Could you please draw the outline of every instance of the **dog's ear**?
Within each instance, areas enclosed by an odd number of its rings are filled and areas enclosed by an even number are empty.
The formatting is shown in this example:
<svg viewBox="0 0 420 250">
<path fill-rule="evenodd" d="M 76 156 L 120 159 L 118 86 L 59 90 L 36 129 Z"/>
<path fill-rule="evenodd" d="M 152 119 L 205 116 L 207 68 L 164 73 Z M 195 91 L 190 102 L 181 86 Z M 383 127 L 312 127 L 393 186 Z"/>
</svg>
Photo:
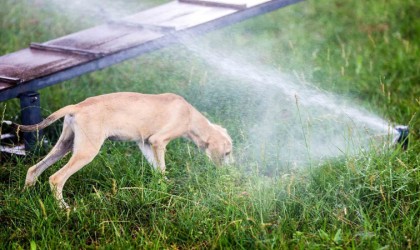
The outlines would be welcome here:
<svg viewBox="0 0 420 250">
<path fill-rule="evenodd" d="M 219 152 L 217 140 L 214 139 L 216 138 L 210 137 L 207 141 L 205 150 L 207 155 L 212 161 L 218 165 L 220 165 L 221 159 Z"/>
<path fill-rule="evenodd" d="M 209 142 L 202 142 L 200 146 L 200 148 L 205 149 L 207 149 L 209 146 Z"/>
<path fill-rule="evenodd" d="M 209 142 L 208 141 L 204 141 L 199 138 L 199 137 L 192 133 L 189 135 L 190 137 L 194 142 L 197 146 L 198 148 L 203 149 L 207 149 L 209 145 Z"/>
<path fill-rule="evenodd" d="M 208 148 L 206 150 L 206 155 L 217 165 L 221 165 L 221 160 L 222 160 L 219 154 L 216 152 Z"/>
</svg>

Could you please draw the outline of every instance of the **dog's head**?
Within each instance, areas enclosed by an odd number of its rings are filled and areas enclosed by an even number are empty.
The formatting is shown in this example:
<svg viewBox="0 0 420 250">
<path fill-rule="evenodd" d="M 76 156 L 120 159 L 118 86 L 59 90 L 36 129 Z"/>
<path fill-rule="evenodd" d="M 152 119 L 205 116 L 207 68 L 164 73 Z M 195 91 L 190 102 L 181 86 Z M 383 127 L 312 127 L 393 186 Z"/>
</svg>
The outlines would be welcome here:
<svg viewBox="0 0 420 250">
<path fill-rule="evenodd" d="M 227 164 L 233 163 L 232 150 L 232 140 L 228 133 L 226 129 L 216 124 L 212 124 L 213 129 L 211 132 L 207 142 L 207 146 L 205 150 L 207 155 L 218 165 Z"/>
</svg>

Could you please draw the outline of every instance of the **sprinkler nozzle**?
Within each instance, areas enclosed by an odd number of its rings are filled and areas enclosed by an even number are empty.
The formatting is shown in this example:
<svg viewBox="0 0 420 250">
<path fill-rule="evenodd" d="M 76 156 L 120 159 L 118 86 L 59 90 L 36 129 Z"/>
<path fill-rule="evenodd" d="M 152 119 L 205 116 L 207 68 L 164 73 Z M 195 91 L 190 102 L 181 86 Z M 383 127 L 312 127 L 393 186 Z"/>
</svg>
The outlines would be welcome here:
<svg viewBox="0 0 420 250">
<path fill-rule="evenodd" d="M 395 144 L 400 144 L 403 150 L 407 150 L 408 146 L 409 138 L 408 139 L 409 132 L 409 128 L 408 126 L 400 125 L 398 126 L 396 126 L 395 129 L 399 134 L 397 139 L 395 140 Z"/>
</svg>

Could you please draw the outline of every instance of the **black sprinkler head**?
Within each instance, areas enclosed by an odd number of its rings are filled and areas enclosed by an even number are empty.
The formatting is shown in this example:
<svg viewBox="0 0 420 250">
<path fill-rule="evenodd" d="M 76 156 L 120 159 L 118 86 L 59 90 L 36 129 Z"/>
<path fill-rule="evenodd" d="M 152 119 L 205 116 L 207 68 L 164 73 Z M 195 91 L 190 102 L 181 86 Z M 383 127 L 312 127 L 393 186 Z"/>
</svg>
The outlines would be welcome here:
<svg viewBox="0 0 420 250">
<path fill-rule="evenodd" d="M 407 150 L 408 146 L 409 139 L 408 137 L 409 133 L 409 129 L 408 126 L 404 126 L 400 125 L 401 126 L 397 126 L 394 128 L 398 131 L 399 135 L 397 139 L 396 138 L 396 143 L 400 144 L 403 150 Z"/>
</svg>

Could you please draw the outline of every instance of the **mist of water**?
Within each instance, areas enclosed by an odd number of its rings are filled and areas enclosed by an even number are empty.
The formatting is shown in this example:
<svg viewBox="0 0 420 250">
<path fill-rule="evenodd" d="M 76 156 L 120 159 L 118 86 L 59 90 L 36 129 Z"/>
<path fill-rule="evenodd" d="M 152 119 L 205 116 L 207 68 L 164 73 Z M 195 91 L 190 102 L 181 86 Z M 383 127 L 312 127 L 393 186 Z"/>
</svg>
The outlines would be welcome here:
<svg viewBox="0 0 420 250">
<path fill-rule="evenodd" d="M 255 93 L 255 97 L 260 99 L 258 106 L 264 107 L 259 112 L 259 116 L 255 122 L 251 123 L 245 132 L 246 136 L 245 148 L 240 157 L 244 161 L 255 160 L 269 164 L 285 166 L 306 166 L 329 158 L 352 155 L 371 148 L 387 145 L 397 137 L 398 133 L 387 121 L 357 105 L 344 97 L 318 89 L 312 84 L 298 77 L 281 72 L 270 66 L 253 63 L 257 61 L 245 55 L 231 55 L 234 53 L 209 48 L 188 39 L 183 41 L 183 45 L 194 54 L 201 58 L 214 70 L 219 74 L 241 82 L 242 88 L 251 88 Z M 231 98 L 242 98 L 236 95 Z M 243 110 L 244 114 L 251 110 Z"/>
</svg>

